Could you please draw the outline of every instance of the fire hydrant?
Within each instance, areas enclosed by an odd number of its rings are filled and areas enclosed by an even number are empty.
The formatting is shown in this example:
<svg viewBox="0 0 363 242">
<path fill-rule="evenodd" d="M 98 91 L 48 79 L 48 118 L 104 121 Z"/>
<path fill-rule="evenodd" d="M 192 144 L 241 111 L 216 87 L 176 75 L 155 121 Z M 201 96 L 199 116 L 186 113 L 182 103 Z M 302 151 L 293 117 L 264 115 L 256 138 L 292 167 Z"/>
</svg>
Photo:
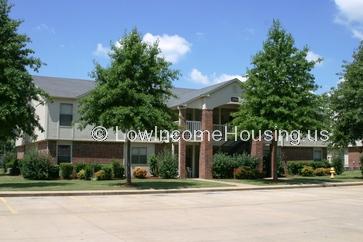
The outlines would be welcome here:
<svg viewBox="0 0 363 242">
<path fill-rule="evenodd" d="M 331 167 L 330 170 L 331 175 L 330 178 L 333 179 L 335 178 L 336 172 L 334 167 Z"/>
</svg>

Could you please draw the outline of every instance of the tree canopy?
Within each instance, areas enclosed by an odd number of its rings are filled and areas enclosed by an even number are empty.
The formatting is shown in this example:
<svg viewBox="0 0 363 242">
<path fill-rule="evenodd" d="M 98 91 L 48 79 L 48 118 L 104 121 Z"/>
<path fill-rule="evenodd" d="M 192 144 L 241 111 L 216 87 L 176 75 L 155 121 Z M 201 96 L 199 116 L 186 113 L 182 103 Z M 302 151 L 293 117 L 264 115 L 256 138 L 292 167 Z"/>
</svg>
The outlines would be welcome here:
<svg viewBox="0 0 363 242">
<path fill-rule="evenodd" d="M 316 62 L 307 60 L 308 47 L 299 50 L 296 46 L 292 35 L 282 28 L 279 21 L 274 20 L 273 24 L 269 31 L 267 39 L 263 44 L 262 50 L 255 55 L 252 60 L 252 67 L 247 72 L 247 79 L 242 85 L 243 91 L 241 105 L 239 111 L 235 113 L 233 123 L 241 129 L 254 130 L 256 135 L 259 130 L 263 131 L 287 130 L 285 131 L 299 130 L 303 132 L 310 130 L 320 129 L 324 126 L 322 121 L 325 114 L 321 102 L 322 98 L 315 94 L 318 87 L 315 83 L 314 77 L 311 72 Z M 276 153 L 277 141 L 271 142 L 271 152 L 272 174 L 274 179 L 277 179 L 276 160 Z"/>
<path fill-rule="evenodd" d="M 31 76 L 27 70 L 37 71 L 41 65 L 41 61 L 33 56 L 34 51 L 26 46 L 31 41 L 26 35 L 18 33 L 18 28 L 22 22 L 19 20 L 12 20 L 9 16 L 12 6 L 8 4 L 6 0 L 0 0 L 0 139 L 5 140 L 12 139 L 20 136 L 23 132 L 31 136 L 35 128 L 43 130 L 38 121 L 38 117 L 35 114 L 35 109 L 31 102 L 42 103 L 46 95 L 38 88 L 34 84 Z"/>
<path fill-rule="evenodd" d="M 320 121 L 323 114 L 320 103 L 320 98 L 314 93 L 318 87 L 315 83 L 314 77 L 311 72 L 316 62 L 306 60 L 308 50 L 307 46 L 301 50 L 296 48 L 293 37 L 282 28 L 280 22 L 275 20 L 269 32 L 267 40 L 264 42 L 262 50 L 255 55 L 252 60 L 252 68 L 247 71 L 247 79 L 242 85 L 243 92 L 242 97 L 242 104 L 234 119 L 234 124 L 238 126 L 242 129 L 261 130 L 272 130 L 283 129 L 289 131 L 296 129 L 303 131 L 310 129 L 321 128 L 323 124 Z"/>
<path fill-rule="evenodd" d="M 331 105 L 333 125 L 333 142 L 339 146 L 346 146 L 350 143 L 355 144 L 355 141 L 363 140 L 363 41 L 358 48 L 353 54 L 353 59 L 351 63 L 345 62 L 343 65 L 343 70 L 341 74 L 341 81 L 336 89 L 333 89 L 331 95 Z"/>
<path fill-rule="evenodd" d="M 114 44 L 110 54 L 111 62 L 109 67 L 103 67 L 97 63 L 93 73 L 96 83 L 96 88 L 81 100 L 80 106 L 81 120 L 84 124 L 101 125 L 107 128 L 113 128 L 117 126 L 124 131 L 132 129 L 139 130 L 153 130 L 155 125 L 162 129 L 168 129 L 172 128 L 171 111 L 166 104 L 167 99 L 172 96 L 172 81 L 178 77 L 179 72 L 169 68 L 171 64 L 160 57 L 160 50 L 157 43 L 150 45 L 142 41 L 142 36 L 135 29 L 123 37 L 118 44 Z"/>
</svg>

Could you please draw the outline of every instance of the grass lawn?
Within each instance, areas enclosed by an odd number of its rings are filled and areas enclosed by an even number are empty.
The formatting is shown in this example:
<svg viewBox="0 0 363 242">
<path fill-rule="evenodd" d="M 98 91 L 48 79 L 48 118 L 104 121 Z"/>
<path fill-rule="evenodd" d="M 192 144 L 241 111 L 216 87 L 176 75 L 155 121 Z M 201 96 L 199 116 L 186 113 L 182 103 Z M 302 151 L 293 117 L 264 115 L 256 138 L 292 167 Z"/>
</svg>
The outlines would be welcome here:
<svg viewBox="0 0 363 242">
<path fill-rule="evenodd" d="M 36 180 L 27 180 L 20 176 L 14 176 L 0 175 L 0 191 L 47 191 L 92 190 L 115 190 L 138 189 L 167 189 L 190 188 L 215 187 L 226 186 L 229 185 L 213 182 L 200 181 L 189 179 L 132 179 L 133 184 L 131 186 L 127 186 L 125 180 L 90 181 L 82 180 L 46 180 L 42 181 Z"/>
<path fill-rule="evenodd" d="M 345 171 L 342 175 L 337 175 L 335 179 L 331 179 L 330 176 L 324 176 L 318 177 L 320 176 L 309 177 L 295 176 L 291 176 L 280 178 L 277 182 L 267 179 L 244 179 L 240 180 L 234 179 L 223 179 L 220 181 L 224 181 L 233 182 L 246 184 L 257 185 L 283 185 L 306 184 L 320 184 L 334 182 L 363 182 L 363 178 L 360 170 L 356 170 L 352 171 Z"/>
</svg>

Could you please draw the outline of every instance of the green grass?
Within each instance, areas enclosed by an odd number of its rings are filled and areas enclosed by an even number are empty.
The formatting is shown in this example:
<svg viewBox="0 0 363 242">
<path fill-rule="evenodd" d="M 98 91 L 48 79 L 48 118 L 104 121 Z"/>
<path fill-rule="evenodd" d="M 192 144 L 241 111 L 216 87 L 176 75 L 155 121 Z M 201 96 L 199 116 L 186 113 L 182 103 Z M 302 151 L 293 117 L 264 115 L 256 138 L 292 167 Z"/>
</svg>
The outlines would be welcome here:
<svg viewBox="0 0 363 242">
<path fill-rule="evenodd" d="M 352 171 L 345 171 L 342 175 L 337 175 L 335 179 L 331 179 L 330 176 L 324 176 L 320 177 L 316 176 L 312 177 L 292 176 L 289 176 L 285 178 L 280 178 L 277 182 L 267 179 L 244 179 L 240 180 L 234 179 L 224 179 L 221 181 L 225 181 L 239 183 L 255 185 L 285 185 L 308 184 L 320 184 L 336 182 L 363 182 L 363 178 L 360 170 L 356 170 Z"/>
<path fill-rule="evenodd" d="M 58 191 L 81 190 L 116 190 L 139 189 L 168 189 L 191 188 L 213 187 L 228 186 L 224 184 L 212 182 L 200 181 L 189 179 L 132 179 L 133 184 L 131 186 L 127 186 L 125 180 L 92 181 L 80 180 L 50 180 L 38 181 L 25 179 L 20 176 L 12 176 L 0 175 L 0 191 Z"/>
</svg>

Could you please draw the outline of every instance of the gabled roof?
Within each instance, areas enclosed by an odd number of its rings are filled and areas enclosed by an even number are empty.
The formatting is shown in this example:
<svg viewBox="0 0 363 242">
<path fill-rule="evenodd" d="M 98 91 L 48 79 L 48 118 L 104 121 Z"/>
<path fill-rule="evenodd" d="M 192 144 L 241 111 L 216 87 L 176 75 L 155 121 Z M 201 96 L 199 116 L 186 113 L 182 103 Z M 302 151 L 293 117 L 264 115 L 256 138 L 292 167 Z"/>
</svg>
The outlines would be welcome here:
<svg viewBox="0 0 363 242">
<path fill-rule="evenodd" d="M 42 76 L 33 76 L 34 84 L 46 92 L 52 97 L 69 98 L 77 99 L 84 94 L 92 90 L 95 86 L 95 81 L 91 80 L 74 79 Z M 223 82 L 203 88 L 199 89 L 183 88 L 173 88 L 173 92 L 176 97 L 171 97 L 167 102 L 168 107 L 174 107 L 185 104 L 203 96 L 210 94 L 225 86 L 229 85 L 229 84 L 241 80 L 237 79 L 233 79 L 228 81 Z"/>
<path fill-rule="evenodd" d="M 171 98 L 167 103 L 169 107 L 174 107 L 182 105 L 184 105 L 187 103 L 204 96 L 210 94 L 234 82 L 241 82 L 239 79 L 235 78 L 234 79 L 209 86 L 199 89 L 190 89 L 190 91 L 188 91 L 179 95 L 176 94 L 177 98 Z"/>
<path fill-rule="evenodd" d="M 47 77 L 45 76 L 33 76 L 34 84 L 46 92 L 52 97 L 72 98 L 76 98 L 81 95 L 91 90 L 95 87 L 95 82 L 91 80 L 72 79 L 68 78 Z"/>
</svg>

